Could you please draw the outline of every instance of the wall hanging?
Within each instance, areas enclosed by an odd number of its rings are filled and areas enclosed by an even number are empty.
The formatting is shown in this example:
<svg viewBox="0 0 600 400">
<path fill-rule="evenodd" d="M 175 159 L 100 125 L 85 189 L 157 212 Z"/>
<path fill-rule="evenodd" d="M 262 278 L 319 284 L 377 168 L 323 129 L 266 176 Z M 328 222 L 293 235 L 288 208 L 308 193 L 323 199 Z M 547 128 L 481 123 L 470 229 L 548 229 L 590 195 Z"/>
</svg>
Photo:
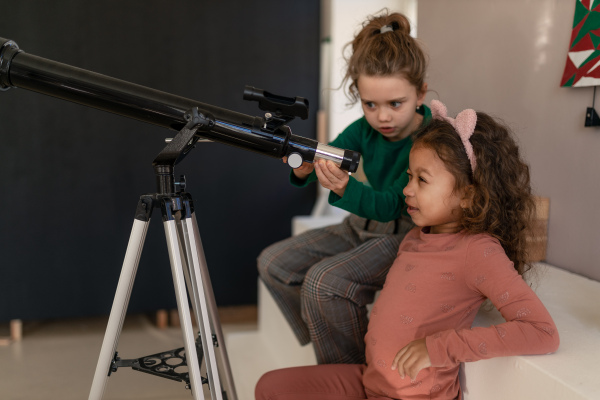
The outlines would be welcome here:
<svg viewBox="0 0 600 400">
<path fill-rule="evenodd" d="M 574 18 L 568 54 L 564 71 L 561 81 L 561 86 L 566 87 L 577 87 L 594 86 L 593 102 L 592 107 L 587 108 L 586 113 L 585 126 L 600 126 L 600 119 L 594 107 L 595 99 L 595 86 L 600 85 L 600 0 L 576 0 Z"/>
</svg>

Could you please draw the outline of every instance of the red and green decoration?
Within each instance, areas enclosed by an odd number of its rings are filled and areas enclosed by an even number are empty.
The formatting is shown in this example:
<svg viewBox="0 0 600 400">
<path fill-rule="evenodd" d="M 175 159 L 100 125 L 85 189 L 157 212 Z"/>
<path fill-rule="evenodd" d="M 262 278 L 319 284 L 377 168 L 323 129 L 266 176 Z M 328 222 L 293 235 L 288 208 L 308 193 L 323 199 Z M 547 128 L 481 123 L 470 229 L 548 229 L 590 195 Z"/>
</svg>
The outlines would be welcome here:
<svg viewBox="0 0 600 400">
<path fill-rule="evenodd" d="M 561 82 L 561 86 L 574 87 L 595 86 L 600 85 L 600 0 L 576 0 L 575 12 L 570 44 L 565 68 Z"/>
</svg>

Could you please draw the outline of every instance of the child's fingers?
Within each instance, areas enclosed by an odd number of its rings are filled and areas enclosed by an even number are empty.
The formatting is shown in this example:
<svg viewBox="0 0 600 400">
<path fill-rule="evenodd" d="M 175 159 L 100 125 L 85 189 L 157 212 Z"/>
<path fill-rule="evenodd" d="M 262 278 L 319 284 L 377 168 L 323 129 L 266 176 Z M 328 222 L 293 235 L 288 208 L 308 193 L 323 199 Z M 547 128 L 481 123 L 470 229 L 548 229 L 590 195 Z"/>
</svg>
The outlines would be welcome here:
<svg viewBox="0 0 600 400">
<path fill-rule="evenodd" d="M 335 171 L 336 166 L 330 161 L 319 161 L 319 165 L 321 168 L 324 175 L 331 181 L 336 180 L 337 178 Z"/>
<path fill-rule="evenodd" d="M 344 171 L 332 161 L 326 161 L 326 168 L 330 181 L 336 184 L 339 188 L 344 187 L 348 184 L 349 177 L 348 172 Z"/>
<path fill-rule="evenodd" d="M 301 172 L 304 172 L 310 174 L 314 168 L 315 167 L 311 164 L 306 162 L 304 162 L 301 166 L 296 169 L 303 171 Z"/>
<path fill-rule="evenodd" d="M 397 368 L 398 368 L 399 361 L 401 357 L 404 353 L 406 348 L 402 348 L 395 356 L 391 366 L 391 369 L 394 370 Z"/>
<path fill-rule="evenodd" d="M 331 190 L 341 197 L 343 196 L 345 189 L 349 181 L 349 175 L 340 169 L 331 161 L 320 160 L 315 163 L 315 171 L 321 185 L 325 188 Z"/>
<path fill-rule="evenodd" d="M 400 358 L 398 362 L 398 372 L 403 380 L 407 375 L 411 380 L 415 380 L 418 374 L 421 369 L 419 366 L 418 360 L 414 354 L 408 353 L 404 353 Z"/>
<path fill-rule="evenodd" d="M 418 366 L 417 360 L 412 360 L 411 365 L 408 365 L 406 369 L 406 374 L 412 381 L 416 380 L 416 378 L 419 372 L 422 368 Z"/>
<path fill-rule="evenodd" d="M 405 367 L 406 360 L 408 355 L 407 352 L 407 347 L 404 347 L 397 353 L 392 363 L 392 370 L 397 369 L 399 374 L 401 378 L 404 378 L 406 374 Z"/>
<path fill-rule="evenodd" d="M 348 172 L 345 171 L 341 169 L 338 165 L 331 161 L 327 161 L 326 165 L 329 171 L 337 180 L 342 181 L 346 180 L 348 177 Z"/>
<path fill-rule="evenodd" d="M 415 380 L 420 370 L 431 366 L 431 362 L 427 351 L 425 339 L 419 339 L 421 340 L 416 340 L 410 343 L 400 350 L 398 351 L 392 363 L 392 369 L 398 369 L 399 375 L 403 378 L 408 375 L 413 380 Z"/>
<path fill-rule="evenodd" d="M 328 179 L 323 167 L 320 162 L 316 162 L 315 165 L 315 169 L 318 180 L 323 184 L 327 183 Z"/>
<path fill-rule="evenodd" d="M 319 180 L 322 184 L 325 183 L 327 188 L 332 188 L 332 186 L 336 181 L 336 179 L 329 169 L 327 165 L 324 161 L 318 161 L 315 166 L 316 173 Z"/>
</svg>

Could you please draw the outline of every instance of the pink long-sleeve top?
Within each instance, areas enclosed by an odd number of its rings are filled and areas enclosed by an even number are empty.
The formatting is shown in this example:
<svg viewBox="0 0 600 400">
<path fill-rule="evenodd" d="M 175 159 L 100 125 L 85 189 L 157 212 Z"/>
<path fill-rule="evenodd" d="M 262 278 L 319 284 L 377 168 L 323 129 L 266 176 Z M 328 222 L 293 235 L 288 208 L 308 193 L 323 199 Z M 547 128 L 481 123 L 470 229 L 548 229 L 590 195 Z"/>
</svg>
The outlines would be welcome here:
<svg viewBox="0 0 600 400">
<path fill-rule="evenodd" d="M 535 293 L 517 272 L 497 240 L 487 235 L 445 234 L 429 234 L 416 227 L 403 239 L 396 259 L 388 274 L 385 284 L 371 312 L 368 332 L 365 337 L 367 366 L 362 380 L 369 397 L 382 396 L 403 400 L 422 399 L 456 399 L 460 390 L 458 376 L 460 363 L 501 356 L 550 353 L 558 348 L 559 336 L 552 318 Z M 392 361 L 399 350 L 412 341 L 424 337 L 432 366 L 420 371 L 414 382 L 408 376 L 402 379 L 396 370 L 391 370 Z M 481 304 L 487 297 L 501 313 L 506 322 L 495 326 L 470 328 Z"/>
</svg>

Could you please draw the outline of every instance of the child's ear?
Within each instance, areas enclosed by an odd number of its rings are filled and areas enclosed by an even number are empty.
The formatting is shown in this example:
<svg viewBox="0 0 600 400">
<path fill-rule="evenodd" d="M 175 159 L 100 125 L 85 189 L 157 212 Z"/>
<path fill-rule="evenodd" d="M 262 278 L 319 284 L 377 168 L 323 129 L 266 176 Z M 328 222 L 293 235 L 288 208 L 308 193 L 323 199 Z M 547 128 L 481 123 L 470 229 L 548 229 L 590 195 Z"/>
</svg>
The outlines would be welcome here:
<svg viewBox="0 0 600 400">
<path fill-rule="evenodd" d="M 462 198 L 460 202 L 460 205 L 462 209 L 467 209 L 471 208 L 473 200 L 474 194 L 474 189 L 473 185 L 467 185 L 463 190 L 463 194 Z"/>
<path fill-rule="evenodd" d="M 417 91 L 417 105 L 420 106 L 422 105 L 425 99 L 426 93 L 427 95 L 427 90 L 428 86 L 426 82 L 425 82 L 421 88 L 421 89 Z"/>
</svg>

